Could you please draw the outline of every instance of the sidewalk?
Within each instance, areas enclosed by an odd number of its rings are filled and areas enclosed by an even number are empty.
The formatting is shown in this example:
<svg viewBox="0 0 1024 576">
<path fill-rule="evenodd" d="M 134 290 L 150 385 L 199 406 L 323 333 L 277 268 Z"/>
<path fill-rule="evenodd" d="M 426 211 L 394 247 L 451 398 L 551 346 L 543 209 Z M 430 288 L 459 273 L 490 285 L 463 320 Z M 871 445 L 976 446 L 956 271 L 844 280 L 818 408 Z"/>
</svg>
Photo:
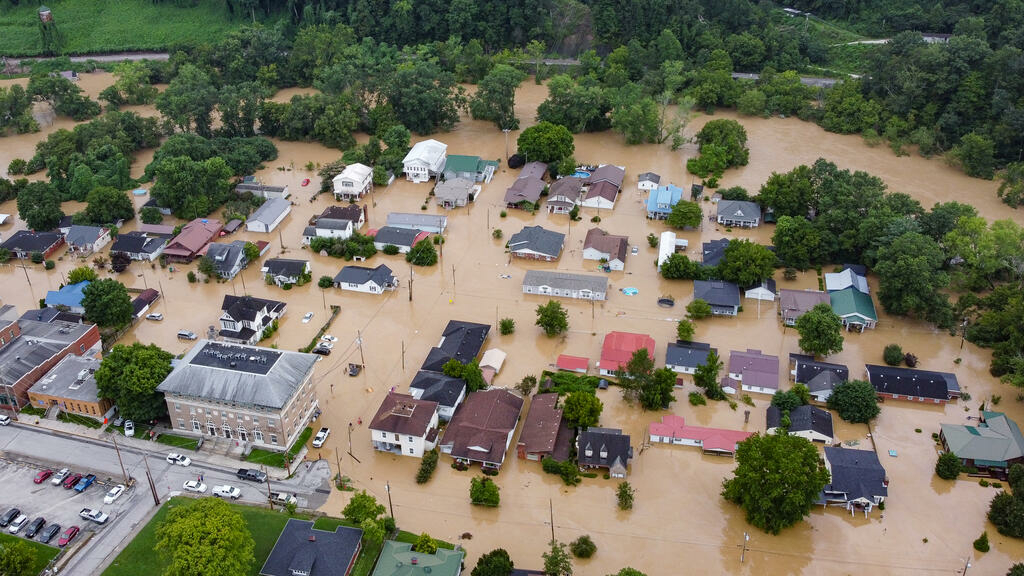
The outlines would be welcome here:
<svg viewBox="0 0 1024 576">
<path fill-rule="evenodd" d="M 236 457 L 211 452 L 209 448 L 220 449 L 220 445 L 207 439 L 199 451 L 187 450 L 140 438 L 126 437 L 117 432 L 105 432 L 105 427 L 97 429 L 57 420 L 19 414 L 19 423 L 27 426 L 49 430 L 58 433 L 109 444 L 115 440 L 120 448 L 129 448 L 137 451 L 153 453 L 168 453 L 175 452 L 184 454 L 197 463 L 230 470 L 255 466 Z M 289 475 L 286 470 L 274 467 L 266 467 L 265 471 L 272 480 L 286 480 Z M 159 427 L 154 429 L 158 434 L 168 429 Z"/>
</svg>

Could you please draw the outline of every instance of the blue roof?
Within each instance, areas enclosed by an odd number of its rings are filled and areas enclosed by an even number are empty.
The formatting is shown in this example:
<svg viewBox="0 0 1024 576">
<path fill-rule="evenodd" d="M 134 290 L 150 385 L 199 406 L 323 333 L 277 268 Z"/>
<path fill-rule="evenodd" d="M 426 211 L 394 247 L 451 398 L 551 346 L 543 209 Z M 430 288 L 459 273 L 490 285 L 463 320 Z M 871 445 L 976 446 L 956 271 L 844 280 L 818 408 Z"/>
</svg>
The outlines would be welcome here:
<svg viewBox="0 0 1024 576">
<path fill-rule="evenodd" d="M 84 290 L 90 283 L 90 281 L 83 281 L 78 283 L 65 286 L 57 291 L 48 291 L 45 300 L 45 304 L 49 307 L 63 306 L 72 307 L 80 307 L 84 296 Z"/>
<path fill-rule="evenodd" d="M 667 214 L 671 212 L 673 206 L 681 200 L 683 192 L 682 188 L 672 185 L 664 185 L 656 188 L 650 192 L 647 203 L 647 208 L 648 212 L 661 213 Z"/>
</svg>

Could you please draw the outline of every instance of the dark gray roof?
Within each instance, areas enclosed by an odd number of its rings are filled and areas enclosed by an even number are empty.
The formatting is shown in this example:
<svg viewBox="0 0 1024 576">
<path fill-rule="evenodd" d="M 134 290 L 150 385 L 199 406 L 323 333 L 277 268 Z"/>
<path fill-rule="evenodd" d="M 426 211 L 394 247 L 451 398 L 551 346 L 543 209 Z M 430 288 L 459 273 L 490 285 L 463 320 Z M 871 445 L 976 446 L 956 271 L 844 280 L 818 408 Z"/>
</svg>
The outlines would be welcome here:
<svg viewBox="0 0 1024 576">
<path fill-rule="evenodd" d="M 346 266 L 334 277 L 334 284 L 346 283 L 362 285 L 372 281 L 378 285 L 383 286 L 394 282 L 394 276 L 391 269 L 385 265 L 381 264 L 374 268 L 358 266 Z"/>
<path fill-rule="evenodd" d="M 442 334 L 442 339 L 438 346 L 431 349 L 420 369 L 441 372 L 444 363 L 453 358 L 464 364 L 471 362 L 478 355 L 489 332 L 490 325 L 453 320 L 448 323 Z"/>
<path fill-rule="evenodd" d="M 297 277 L 303 274 L 308 261 L 295 259 L 272 258 L 265 261 L 263 266 L 267 269 L 267 273 L 277 276 Z"/>
<path fill-rule="evenodd" d="M 718 280 L 705 281 L 699 280 L 694 280 L 694 299 L 701 299 L 707 302 L 713 306 L 740 306 L 740 295 L 738 286 L 732 283 Z"/>
<path fill-rule="evenodd" d="M 887 497 L 886 473 L 880 462 L 876 453 L 870 450 L 860 450 L 838 447 L 825 447 L 823 452 L 831 470 L 831 483 L 825 486 L 825 492 L 840 493 L 845 493 L 847 500 L 855 500 L 861 498 L 873 499 L 874 496 Z"/>
<path fill-rule="evenodd" d="M 337 218 L 319 218 L 316 223 L 313 229 L 336 230 L 343 230 L 348 229 L 349 226 L 355 226 L 354 222 L 350 220 Z"/>
<path fill-rule="evenodd" d="M 630 436 L 623 434 L 620 429 L 615 429 L 592 427 L 580 432 L 577 439 L 578 455 L 578 464 L 602 467 L 610 467 L 618 463 L 625 467 L 632 458 L 633 452 L 630 442 Z M 592 449 L 592 454 L 589 458 L 586 453 L 588 446 Z M 606 450 L 607 458 L 601 458 L 602 449 Z"/>
<path fill-rule="evenodd" d="M 222 276 L 230 274 L 234 267 L 239 264 L 245 259 L 244 252 L 245 241 L 237 240 L 228 244 L 214 243 L 210 243 L 207 249 L 206 256 L 212 259 L 216 269 Z"/>
<path fill-rule="evenodd" d="M 222 312 L 227 314 L 237 321 L 245 320 L 250 321 L 255 320 L 261 311 L 265 309 L 269 312 L 273 312 L 280 313 L 287 305 L 283 302 L 249 296 L 243 296 L 225 295 L 222 302 Z"/>
<path fill-rule="evenodd" d="M 340 576 L 346 574 L 360 549 L 362 530 L 345 526 L 339 526 L 332 532 L 312 528 L 314 522 L 289 518 L 259 574 L 263 576 L 293 576 L 293 570 L 312 576 Z"/>
<path fill-rule="evenodd" d="M 24 376 L 41 365 L 47 360 L 63 350 L 94 328 L 93 324 L 83 324 L 60 321 L 59 315 L 55 317 L 35 319 L 22 317 L 19 321 L 21 335 L 11 340 L 0 349 L 0 386 L 13 385 Z M 75 353 L 81 353 L 80 349 L 71 351 Z M 12 308 L 10 313 L 17 313 Z"/>
<path fill-rule="evenodd" d="M 61 234 L 53 232 L 35 232 L 27 230 L 19 230 L 0 245 L 0 247 L 5 248 L 12 252 L 18 251 L 27 252 L 43 252 L 61 240 Z"/>
<path fill-rule="evenodd" d="M 509 249 L 514 252 L 521 250 L 528 249 L 541 254 L 553 257 L 557 257 L 563 249 L 565 234 L 547 230 L 539 226 L 526 226 L 520 231 L 513 235 L 508 242 Z"/>
<path fill-rule="evenodd" d="M 467 388 L 464 379 L 450 377 L 438 372 L 419 370 L 410 385 L 410 389 L 422 390 L 423 392 L 419 399 L 436 402 L 441 406 L 454 408 L 459 398 Z"/>
<path fill-rule="evenodd" d="M 947 400 L 954 396 L 959 396 L 960 390 L 956 375 L 951 373 L 934 372 L 925 370 L 876 365 L 865 365 L 869 381 L 879 393 Z"/>
<path fill-rule="evenodd" d="M 410 228 L 401 228 L 390 226 L 384 226 L 377 231 L 374 237 L 375 242 L 394 245 L 400 247 L 407 246 L 411 247 L 415 239 L 421 231 Z"/>
<path fill-rule="evenodd" d="M 97 241 L 102 234 L 104 229 L 100 227 L 94 226 L 72 225 L 65 238 L 66 242 L 71 245 L 80 246 L 91 244 Z"/>
<path fill-rule="evenodd" d="M 275 409 L 283 408 L 295 393 L 301 384 L 312 374 L 318 355 L 252 346 L 214 342 L 202 339 L 178 363 L 170 375 L 158 386 L 158 390 L 168 394 L 236 404 L 262 406 Z"/>
<path fill-rule="evenodd" d="M 744 288 L 744 291 L 750 290 L 763 287 L 769 291 L 773 294 L 778 294 L 776 281 L 771 278 L 758 282 Z"/>
<path fill-rule="evenodd" d="M 729 244 L 729 239 L 724 238 L 703 243 L 702 262 L 705 266 L 715 266 L 719 264 L 723 258 L 725 249 Z"/>
<path fill-rule="evenodd" d="M 812 392 L 833 389 L 835 385 L 849 380 L 849 371 L 847 366 L 843 365 L 817 361 L 813 356 L 791 353 L 790 361 L 795 363 L 796 376 L 794 382 L 806 384 Z"/>
<path fill-rule="evenodd" d="M 698 342 L 689 342 L 678 340 L 674 343 L 669 343 L 667 347 L 665 363 L 680 366 L 692 367 L 695 368 L 703 364 L 713 349 L 717 354 L 717 349 L 711 348 L 710 344 Z"/>
<path fill-rule="evenodd" d="M 761 209 L 756 203 L 748 201 L 730 200 L 722 200 L 718 201 L 717 216 L 731 220 L 752 222 L 761 218 Z"/>
<path fill-rule="evenodd" d="M 824 435 L 830 438 L 834 436 L 832 416 L 830 412 L 811 405 L 803 405 L 789 411 L 790 423 L 789 432 L 813 431 Z M 781 412 L 776 406 L 768 406 L 766 419 L 768 429 L 779 427 L 781 420 Z"/>
<path fill-rule="evenodd" d="M 660 175 L 650 172 L 645 172 L 638 175 L 638 181 L 642 182 L 644 181 L 648 181 L 656 184 L 660 183 Z"/>
<path fill-rule="evenodd" d="M 152 254 L 158 250 L 167 243 L 167 239 L 159 237 L 148 237 L 146 234 L 138 232 L 126 232 L 118 235 L 112 244 L 111 248 L 111 252 L 139 253 Z"/>
</svg>

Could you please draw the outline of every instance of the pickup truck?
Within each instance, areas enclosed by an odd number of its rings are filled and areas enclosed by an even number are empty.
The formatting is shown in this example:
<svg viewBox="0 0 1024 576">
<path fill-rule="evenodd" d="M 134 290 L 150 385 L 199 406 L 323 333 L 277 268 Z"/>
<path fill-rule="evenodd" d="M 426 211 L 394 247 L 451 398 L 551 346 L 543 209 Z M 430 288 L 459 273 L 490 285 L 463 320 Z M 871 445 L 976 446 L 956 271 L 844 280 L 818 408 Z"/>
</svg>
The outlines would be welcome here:
<svg viewBox="0 0 1024 576">
<path fill-rule="evenodd" d="M 83 508 L 80 512 L 80 516 L 85 519 L 92 521 L 98 524 L 104 524 L 108 520 L 109 516 L 98 509 Z"/>
<path fill-rule="evenodd" d="M 297 503 L 297 498 L 293 495 L 281 492 L 282 493 L 273 493 L 269 498 L 273 503 L 282 505 L 295 504 Z"/>
<path fill-rule="evenodd" d="M 88 474 L 79 480 L 74 487 L 75 491 L 80 493 L 85 491 L 96 479 L 95 474 Z"/>
<path fill-rule="evenodd" d="M 261 483 L 266 481 L 267 475 L 262 471 L 255 469 L 239 469 L 236 474 L 237 478 L 244 480 Z"/>
<path fill-rule="evenodd" d="M 212 494 L 217 497 L 234 499 L 238 499 L 241 493 L 239 488 L 228 485 L 215 485 L 212 489 Z"/>
</svg>

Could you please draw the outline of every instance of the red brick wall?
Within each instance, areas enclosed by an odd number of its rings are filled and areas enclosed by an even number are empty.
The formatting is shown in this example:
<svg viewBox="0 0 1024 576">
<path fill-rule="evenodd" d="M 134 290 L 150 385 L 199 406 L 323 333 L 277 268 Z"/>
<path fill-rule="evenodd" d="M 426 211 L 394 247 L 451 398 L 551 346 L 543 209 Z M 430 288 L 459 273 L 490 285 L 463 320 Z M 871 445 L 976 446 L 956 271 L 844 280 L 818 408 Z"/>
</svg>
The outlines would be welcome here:
<svg viewBox="0 0 1024 576">
<path fill-rule="evenodd" d="M 3 342 L 0 346 L 1 348 L 7 345 L 21 334 L 20 326 L 16 320 L 10 325 L 2 329 L 2 333 L 0 333 L 0 338 L 2 338 Z"/>
<path fill-rule="evenodd" d="M 27 390 L 41 378 L 61 360 L 69 354 L 81 356 L 101 340 L 97 326 L 93 325 L 80 338 L 39 366 L 29 372 L 14 385 L 13 389 L 18 396 L 19 402 L 23 405 L 28 402 Z"/>
</svg>

